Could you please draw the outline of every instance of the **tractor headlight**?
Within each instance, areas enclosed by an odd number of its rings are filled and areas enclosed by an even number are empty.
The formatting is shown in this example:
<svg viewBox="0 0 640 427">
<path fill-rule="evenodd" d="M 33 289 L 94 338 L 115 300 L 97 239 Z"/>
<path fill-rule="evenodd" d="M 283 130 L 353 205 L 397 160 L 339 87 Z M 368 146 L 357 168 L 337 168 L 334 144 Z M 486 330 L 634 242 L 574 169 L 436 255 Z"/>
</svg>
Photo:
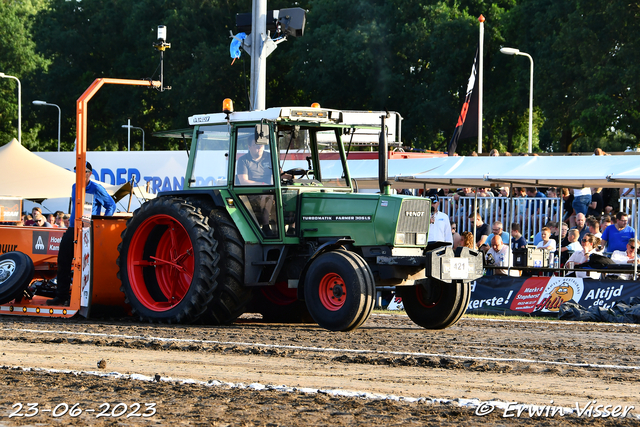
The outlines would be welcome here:
<svg viewBox="0 0 640 427">
<path fill-rule="evenodd" d="M 425 233 L 418 233 L 416 236 L 416 244 L 419 245 L 425 245 L 427 242 L 427 234 Z"/>
<path fill-rule="evenodd" d="M 404 245 L 405 243 L 405 234 L 403 233 L 396 233 L 396 237 L 395 242 L 397 245 Z"/>
</svg>

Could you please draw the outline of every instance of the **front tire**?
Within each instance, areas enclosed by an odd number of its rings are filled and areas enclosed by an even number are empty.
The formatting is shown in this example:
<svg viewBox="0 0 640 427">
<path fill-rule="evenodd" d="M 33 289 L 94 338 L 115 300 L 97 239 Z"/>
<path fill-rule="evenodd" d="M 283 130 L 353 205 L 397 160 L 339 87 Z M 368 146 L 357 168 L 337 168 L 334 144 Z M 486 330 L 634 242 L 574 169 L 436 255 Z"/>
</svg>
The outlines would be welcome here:
<svg viewBox="0 0 640 427">
<path fill-rule="evenodd" d="M 8 302 L 18 298 L 29 285 L 33 277 L 35 270 L 32 259 L 27 255 L 21 252 L 10 252 L 0 255 L 0 304 Z"/>
<path fill-rule="evenodd" d="M 373 276 L 368 266 L 357 254 L 342 250 L 337 250 L 322 254 L 313 261 L 306 274 L 304 282 L 304 291 L 307 307 L 314 320 L 323 328 L 334 331 L 347 331 L 355 329 L 367 320 L 373 306 L 375 289 Z"/>
<path fill-rule="evenodd" d="M 432 279 L 425 285 L 401 286 L 396 288 L 396 293 L 402 298 L 403 306 L 409 317 L 416 324 L 427 329 L 444 329 L 456 323 L 466 311 L 470 298 L 470 283 L 446 283 Z"/>
<path fill-rule="evenodd" d="M 170 197 L 159 197 L 146 203 L 134 213 L 122 235 L 122 242 L 118 247 L 120 254 L 118 261 L 119 269 L 118 276 L 122 282 L 121 290 L 125 293 L 125 302 L 131 305 L 133 313 L 143 321 L 170 323 L 190 323 L 198 319 L 206 309 L 213 295 L 219 270 L 217 266 L 219 259 L 216 241 L 206 219 L 191 205 L 184 200 Z"/>
</svg>

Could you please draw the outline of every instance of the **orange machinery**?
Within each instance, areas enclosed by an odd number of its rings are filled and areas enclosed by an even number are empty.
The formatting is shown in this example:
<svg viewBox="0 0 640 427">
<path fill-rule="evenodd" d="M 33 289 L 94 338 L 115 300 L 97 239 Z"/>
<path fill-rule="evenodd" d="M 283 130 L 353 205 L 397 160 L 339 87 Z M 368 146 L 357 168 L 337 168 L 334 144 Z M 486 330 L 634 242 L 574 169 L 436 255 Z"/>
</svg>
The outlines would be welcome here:
<svg viewBox="0 0 640 427">
<path fill-rule="evenodd" d="M 91 217 L 91 205 L 85 206 L 84 175 L 86 160 L 88 102 L 104 84 L 126 85 L 156 88 L 162 87 L 160 81 L 102 78 L 96 79 L 77 101 L 77 120 L 76 171 L 75 218 L 74 241 L 73 278 L 69 307 L 45 305 L 48 297 L 36 296 L 32 298 L 22 297 L 0 305 L 0 314 L 54 317 L 71 317 L 78 313 L 87 317 L 91 306 L 95 304 L 124 306 L 124 296 L 120 291 L 120 282 L 117 276 L 117 248 L 120 242 L 120 236 L 125 227 L 129 214 L 110 217 Z M 64 231 L 53 228 L 2 226 L 2 241 L 15 247 L 14 251 L 23 252 L 33 259 L 37 279 L 49 279 L 55 277 L 57 269 L 57 247 Z M 45 249 L 40 249 L 40 238 Z"/>
</svg>

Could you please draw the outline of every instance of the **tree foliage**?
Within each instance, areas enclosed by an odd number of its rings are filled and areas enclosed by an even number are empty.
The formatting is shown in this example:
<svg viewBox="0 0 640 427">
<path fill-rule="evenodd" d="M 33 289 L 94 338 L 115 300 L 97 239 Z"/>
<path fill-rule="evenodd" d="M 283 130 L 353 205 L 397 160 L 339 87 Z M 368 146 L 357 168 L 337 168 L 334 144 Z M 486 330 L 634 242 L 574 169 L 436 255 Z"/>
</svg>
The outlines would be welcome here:
<svg viewBox="0 0 640 427">
<path fill-rule="evenodd" d="M 267 106 L 320 104 L 334 109 L 397 110 L 405 117 L 403 131 L 404 143 L 417 148 L 445 150 L 460 112 L 478 40 L 478 16 L 485 16 L 483 150 L 526 151 L 528 128 L 529 64 L 526 58 L 503 55 L 498 50 L 505 45 L 531 54 L 535 62 L 534 89 L 534 149 L 546 151 L 591 150 L 597 143 L 615 149 L 637 144 L 640 128 L 638 98 L 640 7 L 637 3 L 619 0 L 604 3 L 593 0 L 354 0 L 306 0 L 298 2 L 270 0 L 268 9 L 299 6 L 307 10 L 306 35 L 280 44 L 267 61 Z M 146 129 L 148 149 L 176 149 L 179 143 L 149 136 L 154 131 L 187 127 L 187 118 L 194 114 L 219 111 L 222 99 L 232 97 L 238 110 L 248 109 L 250 56 L 244 52 L 232 67 L 229 53 L 230 31 L 236 33 L 235 14 L 251 11 L 251 0 L 109 0 L 0 0 L 0 71 L 20 77 L 23 85 L 23 141 L 30 149 L 53 149 L 57 144 L 57 115 L 55 109 L 31 105 L 33 99 L 59 104 L 63 112 L 63 148 L 72 149 L 75 136 L 75 102 L 96 77 L 112 77 L 136 79 L 158 78 L 159 53 L 152 48 L 158 24 L 166 24 L 171 48 L 165 52 L 165 83 L 173 89 L 163 92 L 141 88 L 106 86 L 89 102 L 89 148 L 93 150 L 125 150 L 127 130 L 121 128 L 130 117 L 132 125 Z M 0 82 L 0 137 L 6 140 L 17 135 L 16 83 L 3 78 Z M 459 142 L 459 152 L 465 154 L 477 149 L 477 141 L 472 138 Z M 136 134 L 134 148 L 139 150 L 141 139 Z"/>
<path fill-rule="evenodd" d="M 0 51 L 0 72 L 16 77 L 20 80 L 22 88 L 22 105 L 30 92 L 29 87 L 24 85 L 28 76 L 38 70 L 45 70 L 48 62 L 36 53 L 36 46 L 32 37 L 33 18 L 37 12 L 43 8 L 44 0 L 6 1 L 0 1 L 0 42 L 2 47 Z M 3 77 L 0 81 L 0 141 L 4 143 L 14 138 L 18 139 L 18 115 L 17 82 L 13 79 Z M 30 123 L 24 113 L 25 109 L 23 107 L 22 128 L 22 143 L 28 146 L 34 146 L 39 127 Z"/>
</svg>

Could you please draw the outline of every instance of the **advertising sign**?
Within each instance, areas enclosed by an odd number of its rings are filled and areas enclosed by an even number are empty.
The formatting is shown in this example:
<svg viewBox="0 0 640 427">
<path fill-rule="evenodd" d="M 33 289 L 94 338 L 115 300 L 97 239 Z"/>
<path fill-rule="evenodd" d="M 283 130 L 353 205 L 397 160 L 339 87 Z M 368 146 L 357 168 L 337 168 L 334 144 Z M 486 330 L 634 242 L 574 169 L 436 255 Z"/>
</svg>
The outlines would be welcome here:
<svg viewBox="0 0 640 427">
<path fill-rule="evenodd" d="M 81 240 L 82 249 L 81 280 L 81 307 L 89 307 L 91 291 L 91 260 L 91 230 L 90 226 L 85 226 L 86 223 L 83 221 L 82 235 Z"/>
<path fill-rule="evenodd" d="M 21 218 L 22 206 L 22 200 L 18 198 L 0 198 L 0 222 L 19 222 Z"/>
<path fill-rule="evenodd" d="M 638 295 L 640 291 L 640 282 L 619 280 L 599 280 L 568 277 L 512 277 L 491 275 L 483 277 L 472 283 L 472 293 L 467 312 L 489 312 L 494 311 L 509 312 L 513 314 L 521 313 L 525 315 L 549 315 L 558 312 L 561 305 L 565 302 L 572 300 L 586 308 L 597 306 L 607 309 L 612 307 L 615 301 Z"/>
<path fill-rule="evenodd" d="M 55 231 L 50 228 L 44 228 L 48 231 L 32 231 L 32 254 L 49 255 L 57 255 L 59 251 L 59 246 L 62 239 L 62 235 L 64 234 L 64 229 L 60 231 Z"/>
</svg>

